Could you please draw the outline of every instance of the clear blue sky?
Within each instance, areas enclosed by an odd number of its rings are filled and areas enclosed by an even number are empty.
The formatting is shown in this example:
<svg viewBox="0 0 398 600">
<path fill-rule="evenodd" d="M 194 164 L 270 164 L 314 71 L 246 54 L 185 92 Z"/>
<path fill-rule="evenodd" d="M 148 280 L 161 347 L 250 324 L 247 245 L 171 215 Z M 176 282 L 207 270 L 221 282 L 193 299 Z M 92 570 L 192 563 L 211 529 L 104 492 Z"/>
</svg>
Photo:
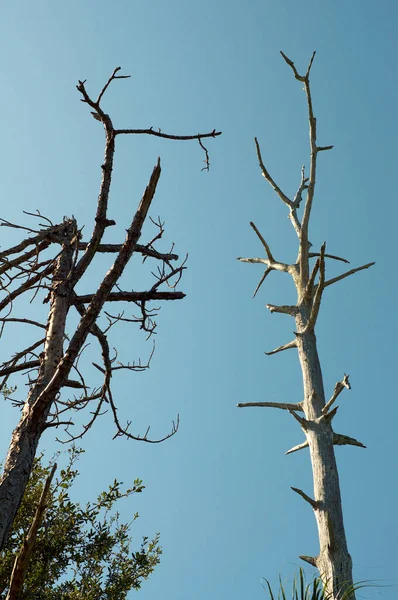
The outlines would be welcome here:
<svg viewBox="0 0 398 600">
<path fill-rule="evenodd" d="M 396 576 L 397 554 L 396 317 L 397 292 L 395 251 L 396 228 L 398 4 L 392 0 L 279 1 L 171 0 L 134 1 L 72 0 L 3 2 L 0 26 L 1 122 L 0 146 L 2 218 L 28 223 L 21 211 L 39 209 L 55 222 L 73 213 L 89 234 L 100 180 L 103 145 L 103 131 L 80 100 L 74 84 L 86 77 L 88 90 L 96 93 L 116 65 L 133 78 L 115 84 L 103 102 L 117 127 L 161 127 L 164 132 L 188 134 L 218 128 L 223 137 L 209 141 L 211 172 L 201 172 L 203 156 L 197 144 L 136 137 L 119 140 L 110 214 L 118 223 L 107 239 L 119 241 L 159 154 L 164 168 L 152 214 L 166 220 L 166 241 L 174 241 L 179 254 L 189 253 L 189 263 L 181 287 L 187 299 L 163 307 L 159 315 L 156 353 L 149 372 L 119 377 L 114 388 L 122 414 L 139 433 L 151 423 L 154 435 L 163 435 L 178 412 L 182 422 L 177 436 L 159 446 L 112 439 L 113 429 L 108 415 L 87 435 L 77 498 L 84 501 L 116 477 L 128 484 L 137 476 L 148 486 L 144 494 L 122 508 L 122 517 L 140 511 L 136 534 L 160 532 L 164 553 L 161 565 L 139 593 L 142 600 L 234 600 L 266 598 L 260 579 L 290 578 L 300 564 L 299 554 L 317 554 L 318 544 L 314 519 L 307 505 L 289 489 L 294 485 L 311 493 L 311 474 L 307 451 L 284 457 L 284 451 L 302 441 L 302 433 L 289 415 L 265 409 L 236 409 L 238 401 L 301 401 L 301 378 L 295 352 L 266 358 L 264 352 L 290 340 L 292 325 L 286 318 L 266 312 L 265 303 L 288 303 L 293 291 L 284 275 L 272 274 L 255 300 L 251 297 L 262 271 L 254 265 L 238 264 L 236 256 L 261 256 L 262 250 L 248 223 L 253 219 L 281 261 L 294 261 L 297 241 L 283 206 L 259 174 L 252 137 L 259 137 L 267 166 L 289 195 L 296 191 L 302 163 L 309 164 L 305 95 L 278 53 L 283 49 L 303 71 L 313 50 L 318 50 L 311 78 L 320 143 L 336 147 L 320 157 L 311 239 L 318 246 L 326 239 L 330 252 L 346 256 L 354 266 L 374 260 L 376 267 L 327 289 L 317 330 L 327 396 L 345 372 L 350 374 L 352 390 L 341 395 L 335 429 L 361 440 L 369 449 L 337 448 L 348 540 L 356 579 L 372 579 L 388 585 Z M 150 351 L 133 328 L 117 340 L 120 351 L 131 360 Z M 1 456 L 5 454 L 19 411 L 1 404 Z M 2 343 L 2 361 L 24 341 L 25 332 L 10 328 Z M 396 598 L 397 588 L 364 589 L 361 599 Z M 51 431 L 44 436 L 41 448 L 50 454 L 58 447 Z M 18 232 L 2 229 L 1 248 L 16 242 Z M 101 274 L 98 270 L 84 288 L 88 293 Z M 144 279 L 128 284 L 138 290 Z"/>
</svg>

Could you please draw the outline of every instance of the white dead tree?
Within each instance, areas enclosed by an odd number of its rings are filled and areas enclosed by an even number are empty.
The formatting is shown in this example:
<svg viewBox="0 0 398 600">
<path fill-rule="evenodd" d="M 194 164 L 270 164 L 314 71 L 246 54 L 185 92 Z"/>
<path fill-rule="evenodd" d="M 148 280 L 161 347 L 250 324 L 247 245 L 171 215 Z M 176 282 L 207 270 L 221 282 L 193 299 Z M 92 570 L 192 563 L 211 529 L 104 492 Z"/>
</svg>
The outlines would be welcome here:
<svg viewBox="0 0 398 600">
<path fill-rule="evenodd" d="M 20 420 L 13 432 L 0 483 L 0 551 L 3 547 L 30 476 L 37 447 L 43 432 L 50 428 L 64 427 L 69 441 L 82 437 L 92 426 L 98 417 L 106 412 L 112 414 L 118 436 L 155 443 L 165 440 L 178 430 L 178 417 L 169 433 L 160 439 L 149 439 L 147 430 L 142 436 L 129 433 L 130 420 L 125 426 L 120 422 L 117 406 L 111 391 L 111 380 L 117 371 L 143 371 L 150 363 L 122 363 L 109 347 L 108 331 L 117 324 L 137 323 L 149 336 L 154 334 L 156 309 L 150 307 L 153 301 L 182 299 L 185 295 L 175 289 L 184 269 L 184 262 L 175 267 L 178 256 L 171 251 L 163 254 L 154 247 L 163 234 L 163 223 L 155 221 L 156 233 L 144 246 L 138 243 L 160 176 L 160 159 L 156 164 L 141 200 L 130 223 L 126 224 L 127 234 L 122 244 L 104 244 L 105 229 L 116 224 L 109 216 L 109 199 L 116 140 L 121 135 L 150 135 L 173 140 L 197 140 L 205 154 L 205 169 L 209 169 L 209 156 L 202 139 L 221 135 L 214 130 L 210 133 L 185 136 L 167 134 L 154 129 L 115 129 L 109 115 L 102 108 L 103 96 L 112 82 L 128 77 L 119 74 L 120 68 L 116 68 L 96 99 L 92 99 L 86 90 L 85 81 L 79 81 L 77 87 L 82 101 L 89 106 L 95 119 L 103 125 L 105 133 L 105 154 L 102 168 L 102 177 L 91 237 L 85 242 L 76 220 L 71 217 L 56 225 L 39 213 L 30 215 L 44 220 L 39 229 L 21 227 L 1 218 L 0 225 L 29 231 L 27 237 L 16 245 L 0 253 L 0 332 L 14 325 L 37 328 L 41 333 L 39 339 L 0 364 L 0 391 L 9 389 L 9 378 L 15 374 L 24 375 L 29 392 L 26 398 L 10 400 L 22 410 Z M 121 277 L 133 254 L 142 256 L 143 260 L 157 263 L 153 285 L 142 291 L 123 290 Z M 96 387 L 87 385 L 79 364 L 88 336 L 97 341 L 103 364 L 92 363 L 102 375 L 102 384 Z M 113 253 L 116 257 L 111 267 L 106 273 L 96 291 L 84 294 L 78 292 L 85 283 L 85 274 L 95 258 L 104 253 Z M 45 321 L 16 314 L 20 299 L 32 292 L 36 309 L 40 299 L 50 307 Z M 112 302 L 132 303 L 139 312 L 138 316 L 126 316 L 124 310 L 113 314 L 103 309 Z M 89 412 L 81 430 L 75 433 L 71 416 L 85 409 Z M 71 398 L 66 394 L 71 388 L 79 394 Z"/>
<path fill-rule="evenodd" d="M 315 190 L 318 153 L 329 150 L 334 146 L 320 146 L 317 142 L 316 119 L 314 115 L 309 77 L 315 54 L 313 54 L 305 75 L 300 75 L 292 61 L 281 52 L 282 56 L 293 72 L 295 77 L 304 87 L 308 106 L 310 153 L 310 166 L 308 178 L 302 168 L 300 185 L 293 199 L 289 198 L 276 183 L 265 166 L 261 154 L 259 143 L 255 138 L 257 154 L 262 174 L 288 209 L 290 219 L 299 240 L 297 260 L 291 264 L 282 263 L 275 259 L 268 244 L 255 225 L 250 223 L 265 250 L 266 258 L 238 258 L 243 262 L 266 265 L 265 271 L 255 291 L 255 296 L 268 275 L 274 270 L 287 273 L 292 277 L 297 293 L 297 303 L 293 305 L 266 305 L 270 312 L 286 314 L 295 320 L 294 339 L 266 354 L 271 355 L 293 348 L 297 349 L 303 377 L 303 399 L 295 403 L 260 402 L 240 403 L 238 407 L 266 407 L 282 409 L 290 413 L 299 424 L 305 436 L 305 441 L 289 450 L 287 454 L 309 447 L 313 474 L 314 494 L 313 499 L 300 489 L 293 488 L 313 509 L 317 523 L 320 547 L 319 555 L 315 557 L 303 556 L 300 557 L 318 569 L 330 595 L 335 600 L 348 593 L 350 598 L 354 598 L 351 556 L 348 551 L 344 526 L 338 472 L 333 445 L 365 446 L 354 438 L 334 432 L 332 422 L 338 408 L 334 403 L 344 388 L 351 389 L 347 374 L 336 385 L 330 400 L 326 402 L 321 367 L 318 355 L 315 328 L 323 294 L 326 288 L 361 270 L 371 267 L 374 263 L 365 264 L 330 279 L 326 279 L 325 262 L 329 259 L 349 263 L 346 259 L 326 253 L 324 243 L 318 252 L 312 252 L 309 237 L 309 225 Z M 303 216 L 298 215 L 305 193 Z M 311 267 L 311 259 L 315 259 L 315 264 Z"/>
</svg>

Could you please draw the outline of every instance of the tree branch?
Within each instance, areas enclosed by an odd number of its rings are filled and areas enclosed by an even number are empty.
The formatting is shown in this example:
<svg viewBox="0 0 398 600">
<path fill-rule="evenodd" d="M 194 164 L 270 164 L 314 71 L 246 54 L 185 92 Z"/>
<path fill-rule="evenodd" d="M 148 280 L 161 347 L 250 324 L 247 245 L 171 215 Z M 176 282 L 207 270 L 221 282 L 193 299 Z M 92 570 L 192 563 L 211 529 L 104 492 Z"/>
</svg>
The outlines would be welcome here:
<svg viewBox="0 0 398 600">
<path fill-rule="evenodd" d="M 286 350 L 297 347 L 297 343 L 295 339 L 290 342 L 277 348 L 274 350 L 269 352 L 265 352 L 265 354 L 269 356 L 277 353 Z"/>
<path fill-rule="evenodd" d="M 147 129 L 115 129 L 114 131 L 115 135 L 130 134 L 138 134 L 153 135 L 153 136 L 167 139 L 183 141 L 194 140 L 200 140 L 206 138 L 213 138 L 218 136 L 222 134 L 222 131 L 216 132 L 215 128 L 212 132 L 206 133 L 200 133 L 192 135 L 181 135 L 167 134 L 160 131 L 162 130 L 155 130 L 152 128 Z"/>
<path fill-rule="evenodd" d="M 278 313 L 287 314 L 294 317 L 297 314 L 298 310 L 297 306 L 287 305 L 276 305 L 266 304 L 266 308 L 270 310 L 271 313 L 275 312 Z"/>
<path fill-rule="evenodd" d="M 339 382 L 336 383 L 332 397 L 330 399 L 323 408 L 322 411 L 323 414 L 327 413 L 329 409 L 333 404 L 343 389 L 345 388 L 349 390 L 351 389 L 351 386 L 349 380 L 349 375 L 345 374 L 344 375 L 343 379 Z"/>
<path fill-rule="evenodd" d="M 290 414 L 291 414 L 304 430 L 306 430 L 308 429 L 309 421 L 306 419 L 296 414 L 295 410 L 289 408 L 287 409 Z"/>
<path fill-rule="evenodd" d="M 182 299 L 186 296 L 183 292 L 175 291 L 151 291 L 133 292 L 122 291 L 118 292 L 113 292 L 109 293 L 105 301 L 106 302 L 114 302 L 125 301 L 132 302 L 158 300 L 177 300 Z M 77 303 L 86 304 L 92 302 L 96 294 L 86 294 L 88 295 L 76 296 L 72 302 Z"/>
<path fill-rule="evenodd" d="M 362 270 L 367 269 L 376 264 L 374 263 L 376 262 L 372 262 L 364 265 L 351 270 L 343 274 L 329 280 L 325 281 L 324 286 L 325 287 L 326 287 L 333 284 Z"/>
<path fill-rule="evenodd" d="M 144 245 L 137 244 L 134 251 L 143 255 L 146 256 L 164 261 L 178 260 L 179 258 L 178 254 L 168 253 L 162 253 L 155 250 Z M 97 249 L 97 252 L 104 253 L 119 253 L 123 244 L 100 244 Z M 89 242 L 78 242 L 78 250 L 86 250 Z"/>
<path fill-rule="evenodd" d="M 325 258 L 329 258 L 334 260 L 343 262 L 347 264 L 350 264 L 350 261 L 341 257 L 335 255 L 327 254 L 325 252 L 324 256 Z M 320 253 L 309 253 L 309 258 L 319 257 L 320 255 Z"/>
<path fill-rule="evenodd" d="M 324 255 L 326 244 L 324 243 L 321 248 L 320 256 L 318 260 L 319 266 L 319 281 L 316 287 L 313 301 L 310 315 L 307 323 L 303 332 L 299 332 L 303 335 L 309 331 L 311 331 L 314 329 L 319 312 L 322 295 L 324 289 L 325 279 L 325 264 Z"/>
<path fill-rule="evenodd" d="M 292 453 L 296 452 L 309 446 L 309 445 L 308 441 L 304 441 L 304 442 L 295 446 L 287 451 L 286 452 L 285 454 L 288 455 Z"/>
<path fill-rule="evenodd" d="M 318 502 L 317 502 L 311 498 L 304 492 L 300 489 L 293 487 L 290 488 L 299 495 L 307 502 L 311 505 L 314 510 L 318 509 L 319 505 Z"/>
<path fill-rule="evenodd" d="M 32 361 L 27 361 L 21 364 L 7 367 L 5 368 L 1 368 L 0 371 L 0 376 L 7 376 L 14 373 L 19 371 L 32 369 L 40 366 L 40 361 L 38 360 L 30 360 Z"/>
<path fill-rule="evenodd" d="M 299 558 L 308 563 L 312 566 L 316 568 L 317 568 L 317 559 L 313 557 L 304 555 L 300 555 Z"/>
<path fill-rule="evenodd" d="M 254 292 L 253 297 L 254 298 L 257 294 L 261 286 L 265 280 L 268 275 L 272 270 L 271 268 L 267 267 L 267 268 L 261 278 Z"/>
<path fill-rule="evenodd" d="M 267 402 L 250 402 L 246 403 L 238 403 L 236 407 L 267 407 L 281 409 L 286 410 L 303 411 L 302 403 L 289 403 Z"/>
<path fill-rule="evenodd" d="M 354 438 L 345 435 L 334 433 L 333 436 L 333 444 L 336 445 L 351 445 L 359 447 L 366 448 L 366 446 L 365 445 Z"/>
<path fill-rule="evenodd" d="M 262 174 L 264 178 L 265 178 L 280 198 L 285 204 L 291 208 L 293 205 L 292 201 L 286 196 L 275 182 L 269 173 L 264 164 L 262 159 L 260 147 L 256 136 L 254 139 L 256 147 L 257 156 Z"/>
</svg>

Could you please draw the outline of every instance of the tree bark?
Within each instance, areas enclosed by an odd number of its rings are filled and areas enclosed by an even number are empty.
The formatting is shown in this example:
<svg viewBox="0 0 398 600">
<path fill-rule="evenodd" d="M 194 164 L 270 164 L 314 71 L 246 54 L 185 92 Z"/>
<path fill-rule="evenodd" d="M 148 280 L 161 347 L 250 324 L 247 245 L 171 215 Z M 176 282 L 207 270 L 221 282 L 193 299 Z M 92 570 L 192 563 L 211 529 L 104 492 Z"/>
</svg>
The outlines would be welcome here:
<svg viewBox="0 0 398 600">
<path fill-rule="evenodd" d="M 74 252 L 73 241 L 76 237 L 77 231 L 75 220 L 70 220 L 65 225 L 64 233 L 65 239 L 54 271 L 50 296 L 50 309 L 47 324 L 46 338 L 43 352 L 40 358 L 41 364 L 37 381 L 33 386 L 24 405 L 20 420 L 13 432 L 9 449 L 4 465 L 4 469 L 0 486 L 0 551 L 3 547 L 19 506 L 32 469 L 34 459 L 39 441 L 45 426 L 47 417 L 58 390 L 54 389 L 52 393 L 46 395 L 44 401 L 37 401 L 54 376 L 62 358 L 66 319 L 70 305 L 71 295 L 70 285 L 68 276 L 72 272 Z"/>
<path fill-rule="evenodd" d="M 307 423 L 303 429 L 307 439 L 312 467 L 315 505 L 314 512 L 317 524 L 320 547 L 319 555 L 315 559 L 315 564 L 321 575 L 322 579 L 333 593 L 333 598 L 340 598 L 342 593 L 353 585 L 351 556 L 348 551 L 344 525 L 338 472 L 334 450 L 333 431 L 330 419 L 322 413 L 325 403 L 325 397 L 322 372 L 318 355 L 315 331 L 310 331 L 300 336 L 300 332 L 303 328 L 303 323 L 308 322 L 309 311 L 307 307 L 296 316 L 297 335 L 297 349 L 303 377 L 304 397 L 302 405 Z"/>
</svg>

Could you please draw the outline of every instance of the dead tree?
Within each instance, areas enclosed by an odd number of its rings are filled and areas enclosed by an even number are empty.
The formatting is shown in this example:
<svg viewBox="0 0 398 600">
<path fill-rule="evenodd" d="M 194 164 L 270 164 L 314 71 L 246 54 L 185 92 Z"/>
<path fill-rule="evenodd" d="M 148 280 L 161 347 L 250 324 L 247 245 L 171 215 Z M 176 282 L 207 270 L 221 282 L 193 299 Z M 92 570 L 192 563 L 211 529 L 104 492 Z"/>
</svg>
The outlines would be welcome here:
<svg viewBox="0 0 398 600">
<path fill-rule="evenodd" d="M 115 129 L 109 115 L 102 108 L 103 96 L 112 82 L 128 77 L 119 74 L 120 67 L 115 69 L 95 101 L 89 95 L 83 80 L 76 86 L 83 102 L 89 106 L 95 119 L 102 123 L 105 133 L 105 154 L 102 168 L 102 176 L 92 234 L 88 241 L 82 240 L 82 231 L 74 217 L 65 217 L 62 223 L 55 225 L 40 214 L 26 213 L 45 220 L 37 229 L 22 227 L 1 218 L 1 225 L 28 230 L 28 236 L 16 245 L 0 253 L 0 330 L 17 323 L 36 328 L 41 332 L 39 339 L 4 362 L 0 365 L 1 389 L 5 389 L 14 373 L 25 374 L 29 391 L 27 398 L 11 400 L 22 410 L 19 422 L 13 432 L 0 483 L 0 550 L 5 542 L 28 481 L 39 440 L 45 429 L 64 426 L 70 441 L 81 437 L 89 430 L 100 415 L 108 411 L 112 413 L 117 435 L 153 443 L 160 442 L 175 434 L 178 428 L 178 417 L 169 432 L 160 439 L 148 438 L 149 429 L 142 435 L 134 435 L 129 431 L 130 422 L 123 426 L 118 416 L 117 406 L 111 390 L 111 378 L 117 370 L 141 371 L 149 366 L 140 362 L 123 364 L 111 350 L 107 335 L 110 328 L 117 324 L 137 323 L 150 337 L 154 332 L 156 309 L 150 308 L 152 301 L 183 299 L 184 294 L 175 289 L 185 268 L 174 252 L 159 252 L 154 244 L 163 235 L 163 223 L 153 223 L 157 228 L 154 238 L 144 245 L 138 243 L 154 195 L 161 171 L 159 158 L 132 221 L 127 226 L 127 234 L 122 244 L 104 244 L 105 231 L 116 223 L 109 217 L 108 206 L 116 139 L 124 135 L 150 135 L 173 140 L 197 140 L 205 154 L 205 169 L 209 169 L 209 156 L 203 140 L 221 135 L 214 130 L 209 133 L 184 136 L 164 133 L 159 129 Z M 146 261 L 155 261 L 158 265 L 153 285 L 144 291 L 123 290 L 118 283 L 132 256 L 138 254 Z M 102 358 L 102 365 L 92 363 L 101 374 L 103 384 L 94 388 L 88 386 L 78 363 L 89 335 L 97 341 Z M 95 258 L 103 253 L 113 253 L 116 258 L 95 292 L 84 294 L 78 292 L 85 280 L 85 274 Z M 32 292 L 36 308 L 41 295 L 49 306 L 46 323 L 15 314 L 19 299 Z M 110 302 L 132 303 L 139 312 L 137 316 L 126 316 L 124 311 L 114 314 L 103 309 Z M 70 415 L 86 409 L 89 413 L 80 431 L 71 433 L 73 422 Z M 72 334 L 67 332 L 74 319 L 69 315 L 76 311 L 78 318 Z M 71 399 L 65 392 L 71 389 L 79 394 Z"/>
<path fill-rule="evenodd" d="M 322 296 L 326 288 L 361 270 L 369 268 L 374 262 L 357 267 L 330 279 L 326 279 L 325 268 L 326 260 L 348 261 L 338 256 L 326 253 L 325 243 L 317 253 L 312 251 L 309 239 L 309 225 L 315 190 L 318 153 L 332 149 L 332 146 L 319 146 L 317 140 L 316 119 L 314 115 L 309 77 L 315 54 L 313 54 L 305 75 L 300 75 L 292 61 L 281 52 L 282 56 L 293 72 L 295 77 L 304 87 L 307 99 L 309 123 L 310 159 L 309 177 L 306 176 L 304 166 L 301 171 L 301 180 L 295 198 L 289 198 L 273 179 L 263 162 L 259 144 L 255 139 L 258 160 L 262 174 L 288 209 L 289 217 L 299 241 L 297 260 L 289 265 L 276 260 L 269 246 L 254 223 L 250 223 L 265 250 L 266 258 L 238 258 L 243 262 L 264 264 L 265 270 L 255 291 L 255 296 L 268 275 L 274 270 L 287 273 L 292 277 L 297 293 L 297 303 L 293 305 L 266 305 L 270 312 L 285 314 L 293 318 L 295 322 L 294 336 L 291 341 L 266 354 L 271 355 L 293 348 L 297 349 L 303 377 L 303 399 L 295 403 L 259 402 L 241 403 L 239 407 L 249 406 L 279 408 L 288 411 L 299 424 L 305 436 L 305 441 L 290 449 L 287 454 L 309 447 L 313 475 L 314 499 L 298 488 L 291 488 L 304 499 L 314 511 L 318 529 L 320 551 L 317 557 L 301 556 L 301 558 L 317 568 L 332 598 L 336 600 L 345 592 L 351 593 L 350 598 L 354 598 L 351 556 L 348 552 L 344 526 L 338 472 L 333 445 L 365 446 L 354 438 L 333 431 L 332 422 L 338 407 L 333 406 L 338 396 L 344 388 L 350 389 L 348 375 L 338 382 L 329 401 L 325 401 L 325 395 L 321 367 L 318 356 L 315 328 L 320 308 Z M 304 207 L 302 216 L 298 213 L 303 201 Z M 311 260 L 315 258 L 315 264 L 311 267 Z"/>
</svg>

